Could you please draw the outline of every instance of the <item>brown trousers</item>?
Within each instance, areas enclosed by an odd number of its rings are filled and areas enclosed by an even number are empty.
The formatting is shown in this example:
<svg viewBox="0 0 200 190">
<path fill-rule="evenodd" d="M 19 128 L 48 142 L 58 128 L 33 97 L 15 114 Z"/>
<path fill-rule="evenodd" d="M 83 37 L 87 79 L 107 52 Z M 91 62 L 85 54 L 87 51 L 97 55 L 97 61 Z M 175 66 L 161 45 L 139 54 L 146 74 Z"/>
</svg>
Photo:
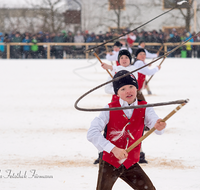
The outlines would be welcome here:
<svg viewBox="0 0 200 190">
<path fill-rule="evenodd" d="M 100 159 L 99 168 L 99 172 L 98 177 L 97 186 L 96 190 L 111 190 L 118 177 L 125 181 L 126 183 L 134 189 L 137 190 L 155 190 L 155 188 L 149 178 L 139 165 L 138 163 L 134 164 L 134 165 L 127 169 L 126 169 L 124 165 L 122 165 L 118 168 L 116 168 L 108 163 Z"/>
</svg>

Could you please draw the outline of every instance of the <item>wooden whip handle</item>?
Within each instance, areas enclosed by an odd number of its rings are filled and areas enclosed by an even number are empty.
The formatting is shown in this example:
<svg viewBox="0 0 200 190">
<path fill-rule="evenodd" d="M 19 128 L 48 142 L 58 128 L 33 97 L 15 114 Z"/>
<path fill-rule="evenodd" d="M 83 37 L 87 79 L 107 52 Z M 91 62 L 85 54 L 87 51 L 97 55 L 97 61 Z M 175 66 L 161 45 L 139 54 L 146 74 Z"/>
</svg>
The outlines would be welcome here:
<svg viewBox="0 0 200 190">
<path fill-rule="evenodd" d="M 99 60 L 102 65 L 102 62 L 98 55 L 94 52 L 95 57 Z M 111 78 L 113 78 L 112 74 L 107 70 L 109 69 L 106 69 L 107 73 L 109 74 Z"/>
<path fill-rule="evenodd" d="M 152 75 L 148 80 L 146 83 L 146 85 L 147 85 L 154 75 Z M 166 58 L 165 56 L 159 65 L 160 67 Z"/>
<path fill-rule="evenodd" d="M 159 49 L 157 53 L 159 54 L 163 47 L 163 44 Z"/>
<path fill-rule="evenodd" d="M 134 143 L 128 148 L 126 149 L 127 153 L 128 153 L 138 145 L 146 138 L 157 129 L 154 127 L 151 129 L 145 134 Z M 163 119 L 161 120 L 164 122 L 166 121 L 179 110 L 187 103 L 183 103 L 178 106 Z"/>
</svg>

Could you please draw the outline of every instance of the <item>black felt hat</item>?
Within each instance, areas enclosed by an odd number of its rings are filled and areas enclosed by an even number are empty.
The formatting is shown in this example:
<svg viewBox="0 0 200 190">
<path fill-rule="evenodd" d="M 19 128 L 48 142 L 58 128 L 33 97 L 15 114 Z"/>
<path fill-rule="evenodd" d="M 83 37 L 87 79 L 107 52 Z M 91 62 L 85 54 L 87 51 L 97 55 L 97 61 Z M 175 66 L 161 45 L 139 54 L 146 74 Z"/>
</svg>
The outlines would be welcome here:
<svg viewBox="0 0 200 190">
<path fill-rule="evenodd" d="M 122 78 L 115 81 L 113 81 L 113 86 L 115 94 L 117 95 L 118 90 L 122 87 L 126 85 L 134 85 L 138 90 L 138 84 L 136 79 L 134 75 L 132 74 L 128 75 L 127 76 Z M 114 75 L 113 79 L 117 78 L 118 77 L 122 76 L 128 73 L 129 73 L 129 72 L 125 70 L 122 70 L 118 72 Z"/>
<path fill-rule="evenodd" d="M 146 54 L 145 50 L 143 48 L 139 48 L 139 50 L 138 48 L 135 54 L 136 59 L 137 57 L 137 56 L 140 52 L 144 52 Z"/>
<path fill-rule="evenodd" d="M 119 61 L 121 56 L 124 55 L 128 56 L 130 60 L 130 64 L 131 63 L 132 57 L 129 51 L 125 49 L 123 49 L 119 51 L 118 58 L 118 62 L 121 63 Z"/>
<path fill-rule="evenodd" d="M 120 48 L 122 45 L 119 41 L 116 41 L 114 44 L 114 46 L 116 46 Z"/>
</svg>

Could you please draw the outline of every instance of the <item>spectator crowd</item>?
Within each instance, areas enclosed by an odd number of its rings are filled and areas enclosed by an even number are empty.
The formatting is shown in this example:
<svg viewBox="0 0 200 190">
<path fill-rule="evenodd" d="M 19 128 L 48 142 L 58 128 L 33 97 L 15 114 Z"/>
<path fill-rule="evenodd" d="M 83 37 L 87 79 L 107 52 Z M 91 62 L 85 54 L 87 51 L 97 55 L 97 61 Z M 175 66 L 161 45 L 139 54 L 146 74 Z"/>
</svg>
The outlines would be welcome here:
<svg viewBox="0 0 200 190">
<path fill-rule="evenodd" d="M 47 45 L 38 45 L 38 43 L 51 43 L 49 42 L 56 43 L 102 43 L 106 41 L 111 40 L 122 35 L 122 34 L 126 34 L 129 30 L 124 30 L 119 33 L 117 32 L 107 32 L 104 34 L 100 32 L 99 34 L 91 33 L 87 31 L 83 32 L 77 31 L 75 34 L 69 31 L 62 31 L 58 33 L 38 32 L 37 34 L 33 34 L 29 32 L 22 33 L 18 32 L 6 33 L 0 33 L 0 43 L 4 42 L 5 43 L 14 42 L 19 43 L 24 43 L 23 47 L 19 45 L 14 45 L 10 46 L 10 58 L 15 59 L 29 59 L 27 58 L 36 59 L 47 59 Z M 179 43 L 188 39 L 196 33 L 191 34 L 190 32 L 185 31 L 180 34 L 175 30 L 177 29 L 172 29 L 170 33 L 165 33 L 160 30 L 158 31 L 155 30 L 151 31 L 135 31 L 128 34 L 122 37 L 128 47 L 132 48 L 134 53 L 135 44 L 133 43 L 143 41 L 147 43 L 164 43 L 168 42 L 175 43 Z M 85 55 L 84 52 L 85 46 L 79 45 L 74 44 L 69 46 L 55 45 L 57 46 L 51 46 L 50 54 L 51 58 L 61 59 L 64 58 L 64 55 L 69 55 L 69 58 L 75 58 L 80 55 Z M 200 42 L 200 35 L 199 35 L 189 41 L 188 43 L 169 55 L 169 57 L 196 57 L 200 58 L 200 45 L 191 45 L 190 42 Z M 101 45 L 96 51 L 101 58 L 105 58 L 106 52 L 111 50 L 111 46 L 106 47 Z M 0 58 L 7 58 L 7 50 L 5 45 L 0 44 Z M 158 46 L 148 46 L 150 52 L 155 53 L 160 47 Z M 168 51 L 172 50 L 175 46 L 168 46 Z"/>
</svg>

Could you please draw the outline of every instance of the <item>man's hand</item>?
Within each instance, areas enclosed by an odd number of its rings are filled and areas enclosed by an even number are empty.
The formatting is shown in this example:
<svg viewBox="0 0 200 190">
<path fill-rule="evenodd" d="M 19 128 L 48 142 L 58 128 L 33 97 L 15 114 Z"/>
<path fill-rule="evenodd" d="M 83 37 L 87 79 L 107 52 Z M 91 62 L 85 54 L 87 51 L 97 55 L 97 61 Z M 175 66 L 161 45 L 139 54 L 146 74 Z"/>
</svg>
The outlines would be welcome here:
<svg viewBox="0 0 200 190">
<path fill-rule="evenodd" d="M 122 160 L 122 159 L 126 159 L 128 156 L 128 154 L 125 149 L 122 149 L 115 146 L 111 151 L 117 159 Z"/>
<path fill-rule="evenodd" d="M 113 54 L 112 50 L 111 52 L 106 52 L 106 54 L 114 55 Z"/>
<path fill-rule="evenodd" d="M 163 130 L 166 126 L 166 122 L 163 122 L 162 119 L 158 119 L 154 126 L 158 131 L 159 131 Z"/>
<path fill-rule="evenodd" d="M 102 63 L 101 65 L 103 69 L 110 69 L 112 72 L 113 68 L 112 65 L 109 65 L 105 63 Z"/>
<path fill-rule="evenodd" d="M 157 66 L 160 71 L 161 67 L 161 66 L 159 65 Z"/>
</svg>

